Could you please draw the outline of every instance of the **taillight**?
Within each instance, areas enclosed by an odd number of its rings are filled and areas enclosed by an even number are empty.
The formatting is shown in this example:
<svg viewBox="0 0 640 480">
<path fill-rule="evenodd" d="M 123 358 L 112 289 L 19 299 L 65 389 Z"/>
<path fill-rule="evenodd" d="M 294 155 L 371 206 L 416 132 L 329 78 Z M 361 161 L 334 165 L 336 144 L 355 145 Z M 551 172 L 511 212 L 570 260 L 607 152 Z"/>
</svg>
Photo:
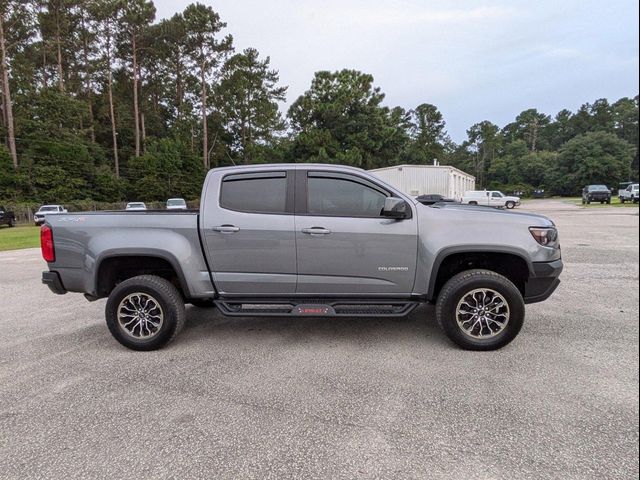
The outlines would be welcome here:
<svg viewBox="0 0 640 480">
<path fill-rule="evenodd" d="M 52 232 L 51 228 L 47 225 L 42 225 L 40 234 L 41 244 L 41 249 L 42 255 L 45 261 L 50 262 L 55 262 L 55 251 Z"/>
</svg>

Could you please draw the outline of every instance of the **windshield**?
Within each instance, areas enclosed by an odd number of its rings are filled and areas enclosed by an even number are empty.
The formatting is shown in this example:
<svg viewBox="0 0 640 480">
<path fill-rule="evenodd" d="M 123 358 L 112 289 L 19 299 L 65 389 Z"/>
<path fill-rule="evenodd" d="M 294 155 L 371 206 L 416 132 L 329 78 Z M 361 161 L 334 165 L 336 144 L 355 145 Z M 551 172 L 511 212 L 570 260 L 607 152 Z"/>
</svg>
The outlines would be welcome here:
<svg viewBox="0 0 640 480">
<path fill-rule="evenodd" d="M 167 205 L 170 206 L 185 206 L 186 204 L 185 200 L 181 199 L 171 199 L 167 201 Z"/>
<path fill-rule="evenodd" d="M 592 185 L 588 187 L 589 191 L 608 191 L 608 189 L 606 186 L 602 185 Z"/>
<path fill-rule="evenodd" d="M 146 206 L 142 203 L 129 203 L 128 206 L 130 208 L 140 208 Z"/>
<path fill-rule="evenodd" d="M 54 206 L 44 206 L 39 209 L 40 212 L 57 211 L 58 209 L 58 207 Z"/>
</svg>

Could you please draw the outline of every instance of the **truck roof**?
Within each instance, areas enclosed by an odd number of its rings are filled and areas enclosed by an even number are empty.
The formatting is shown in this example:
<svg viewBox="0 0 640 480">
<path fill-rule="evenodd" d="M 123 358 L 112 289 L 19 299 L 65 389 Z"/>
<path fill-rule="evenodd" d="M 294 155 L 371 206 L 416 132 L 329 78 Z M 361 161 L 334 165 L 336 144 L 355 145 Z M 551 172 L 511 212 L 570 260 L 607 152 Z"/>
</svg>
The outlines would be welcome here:
<svg viewBox="0 0 640 480">
<path fill-rule="evenodd" d="M 358 172 L 366 171 L 361 168 L 350 166 L 335 164 L 309 163 L 273 163 L 271 164 L 258 164 L 231 166 L 219 167 L 209 170 L 212 171 L 224 171 L 247 170 L 262 170 L 285 169 L 310 169 L 319 168 L 333 170 L 350 170 Z"/>
</svg>

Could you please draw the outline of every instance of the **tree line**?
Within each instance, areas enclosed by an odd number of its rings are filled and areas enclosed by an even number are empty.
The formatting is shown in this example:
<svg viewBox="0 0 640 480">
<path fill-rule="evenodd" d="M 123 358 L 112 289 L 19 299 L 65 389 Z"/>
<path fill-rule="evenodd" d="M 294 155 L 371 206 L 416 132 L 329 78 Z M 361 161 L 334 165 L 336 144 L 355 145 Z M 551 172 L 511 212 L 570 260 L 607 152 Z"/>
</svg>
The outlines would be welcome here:
<svg viewBox="0 0 640 480">
<path fill-rule="evenodd" d="M 347 164 L 368 169 L 398 164 L 450 164 L 476 176 L 479 187 L 529 191 L 540 188 L 554 194 L 574 194 L 586 183 L 603 183 L 613 186 L 621 181 L 638 178 L 638 98 L 622 98 L 612 103 L 603 98 L 583 105 L 575 112 L 563 109 L 553 117 L 530 108 L 502 127 L 485 120 L 467 129 L 467 139 L 458 145 L 448 136 L 444 119 L 437 107 L 426 102 L 410 109 L 385 106 L 383 93 L 371 75 L 353 70 L 316 72 L 307 91 L 293 102 L 286 113 L 279 111 L 287 90 L 267 57 L 251 47 L 238 52 L 222 18 L 210 7 L 195 2 L 173 17 L 157 21 L 152 0 L 0 0 L 0 136 L 0 199 L 6 202 L 66 202 L 74 200 L 114 201 L 126 199 L 161 200 L 173 196 L 197 199 L 206 170 L 221 165 L 284 162 L 319 162 Z"/>
</svg>

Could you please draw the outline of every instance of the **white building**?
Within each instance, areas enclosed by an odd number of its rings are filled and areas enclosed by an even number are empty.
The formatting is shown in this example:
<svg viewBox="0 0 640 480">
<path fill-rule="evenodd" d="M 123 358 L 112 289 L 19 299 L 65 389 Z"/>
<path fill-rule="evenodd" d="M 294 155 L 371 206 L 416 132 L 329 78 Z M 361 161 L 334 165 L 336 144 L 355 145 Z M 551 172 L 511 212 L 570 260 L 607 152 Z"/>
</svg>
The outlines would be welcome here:
<svg viewBox="0 0 640 480">
<path fill-rule="evenodd" d="M 453 167 L 437 165 L 398 165 L 394 166 L 370 170 L 371 173 L 380 178 L 404 193 L 413 197 L 425 194 L 438 194 L 458 200 L 462 198 L 466 190 L 475 190 L 475 177 Z"/>
</svg>

